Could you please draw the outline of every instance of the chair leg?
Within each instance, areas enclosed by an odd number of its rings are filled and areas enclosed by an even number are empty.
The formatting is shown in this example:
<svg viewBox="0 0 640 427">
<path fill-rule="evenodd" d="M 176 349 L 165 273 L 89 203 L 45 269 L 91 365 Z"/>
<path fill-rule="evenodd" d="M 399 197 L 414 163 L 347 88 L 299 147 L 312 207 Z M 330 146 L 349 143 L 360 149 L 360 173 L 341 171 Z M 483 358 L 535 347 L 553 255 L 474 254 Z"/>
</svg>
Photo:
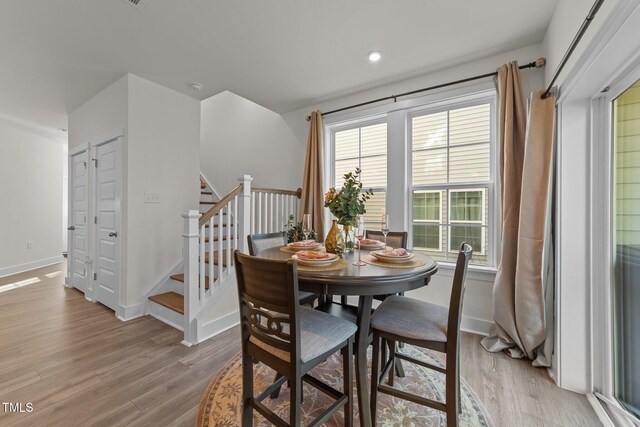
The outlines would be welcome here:
<svg viewBox="0 0 640 427">
<path fill-rule="evenodd" d="M 370 407 L 372 424 L 375 425 L 375 423 L 377 412 L 377 394 L 380 371 L 380 361 L 381 339 L 377 331 L 374 331 L 373 336 L 372 362 L 371 375 Z M 382 348 L 386 347 L 386 343 L 382 343 Z M 383 363 L 386 363 L 386 358 L 383 358 Z"/>
<path fill-rule="evenodd" d="M 394 385 L 394 381 L 396 366 L 396 359 L 395 355 L 396 351 L 396 342 L 394 341 L 389 341 L 391 340 L 387 341 L 389 345 L 389 357 L 391 361 L 392 364 L 389 370 L 389 384 L 392 388 Z"/>
<path fill-rule="evenodd" d="M 253 419 L 252 408 L 249 404 L 249 400 L 253 398 L 253 365 L 252 358 L 245 354 L 242 362 L 243 369 L 242 386 L 242 394 L 243 400 L 242 405 L 242 427 L 251 427 L 253 424 Z"/>
<path fill-rule="evenodd" d="M 301 424 L 300 419 L 301 421 L 302 382 L 302 378 L 296 375 L 290 386 L 290 426 L 300 426 Z"/>
<path fill-rule="evenodd" d="M 352 348 L 353 340 L 351 337 L 341 351 L 343 360 L 343 390 L 347 397 L 347 401 L 344 407 L 344 423 L 345 427 L 351 427 L 353 424 L 353 355 Z"/>
<path fill-rule="evenodd" d="M 451 359 L 451 365 L 447 364 L 447 369 L 445 382 L 446 382 L 446 404 L 447 427 L 458 427 L 458 414 L 460 406 L 459 385 L 458 383 L 459 379 L 459 375 L 457 363 Z"/>
<path fill-rule="evenodd" d="M 279 396 L 280 392 L 280 388 L 277 389 L 271 393 L 270 398 L 273 399 L 277 399 Z M 279 380 L 282 376 L 280 373 L 276 372 L 274 380 L 274 383 Z"/>
</svg>

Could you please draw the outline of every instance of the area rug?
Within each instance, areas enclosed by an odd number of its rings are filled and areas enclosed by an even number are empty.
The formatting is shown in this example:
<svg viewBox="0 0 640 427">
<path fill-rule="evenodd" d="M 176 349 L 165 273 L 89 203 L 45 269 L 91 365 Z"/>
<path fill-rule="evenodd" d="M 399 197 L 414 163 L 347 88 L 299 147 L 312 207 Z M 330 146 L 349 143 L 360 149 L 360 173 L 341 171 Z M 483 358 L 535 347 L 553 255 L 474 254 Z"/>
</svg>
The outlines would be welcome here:
<svg viewBox="0 0 640 427">
<path fill-rule="evenodd" d="M 214 376 L 204 393 L 200 403 L 196 426 L 203 427 L 239 426 L 241 414 L 242 363 L 240 353 L 233 358 Z M 446 415 L 442 412 L 384 394 L 379 394 L 376 426 L 446 426 Z M 404 362 L 405 378 L 395 378 L 394 387 L 435 400 L 445 401 L 445 388 L 444 375 L 417 365 Z M 460 426 L 488 427 L 493 425 L 489 415 L 474 391 L 462 379 L 461 386 L 462 414 L 458 417 Z M 305 383 L 304 388 L 304 400 L 302 404 L 302 424 L 306 425 L 326 409 L 332 402 L 331 398 Z M 342 362 L 339 352 L 311 371 L 311 375 L 329 384 L 338 390 L 342 390 Z M 289 411 L 289 389 L 284 385 L 277 399 L 266 398 L 263 403 L 282 418 L 287 419 Z M 254 367 L 254 385 L 256 394 L 265 389 L 272 383 L 275 375 L 274 370 L 258 362 Z M 429 351 L 406 345 L 402 352 L 437 366 L 445 367 L 443 363 Z M 343 414 L 341 410 L 323 425 L 329 426 L 344 426 Z M 272 425 L 254 410 L 254 426 L 267 426 Z M 357 397 L 354 401 L 354 416 L 355 426 L 359 423 Z M 369 353 L 369 375 L 371 358 Z"/>
</svg>

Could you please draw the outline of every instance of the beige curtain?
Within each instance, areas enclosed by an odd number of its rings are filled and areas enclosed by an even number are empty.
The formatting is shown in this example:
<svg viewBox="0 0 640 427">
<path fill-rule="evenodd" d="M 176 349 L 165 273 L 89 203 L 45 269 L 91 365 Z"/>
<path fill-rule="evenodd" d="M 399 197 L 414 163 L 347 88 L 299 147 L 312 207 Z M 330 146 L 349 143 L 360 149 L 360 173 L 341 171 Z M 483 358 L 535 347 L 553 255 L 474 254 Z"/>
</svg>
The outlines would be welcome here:
<svg viewBox="0 0 640 427">
<path fill-rule="evenodd" d="M 508 349 L 512 357 L 528 357 L 538 366 L 549 366 L 551 359 L 552 332 L 553 258 L 551 231 L 551 209 L 553 181 L 553 138 L 555 98 L 551 96 L 543 100 L 541 91 L 532 92 L 528 118 L 525 122 L 525 110 L 517 62 L 503 65 L 498 71 L 500 177 L 502 188 L 502 238 L 501 255 L 493 291 L 495 331 L 481 343 L 489 351 L 495 352 Z"/>
<path fill-rule="evenodd" d="M 303 213 L 308 213 L 312 214 L 313 227 L 317 234 L 317 239 L 322 242 L 324 238 L 324 218 L 323 195 L 322 162 L 322 134 L 323 130 L 322 117 L 320 111 L 315 111 L 311 113 L 303 181 L 302 194 L 300 208 L 300 219 Z"/>
</svg>

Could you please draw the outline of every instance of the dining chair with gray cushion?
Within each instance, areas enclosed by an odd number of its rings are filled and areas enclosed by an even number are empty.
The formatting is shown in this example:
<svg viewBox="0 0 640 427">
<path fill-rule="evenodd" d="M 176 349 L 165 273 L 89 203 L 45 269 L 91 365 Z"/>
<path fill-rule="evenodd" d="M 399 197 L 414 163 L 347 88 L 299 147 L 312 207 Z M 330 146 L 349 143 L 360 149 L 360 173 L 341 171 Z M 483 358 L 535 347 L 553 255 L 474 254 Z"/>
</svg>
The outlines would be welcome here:
<svg viewBox="0 0 640 427">
<path fill-rule="evenodd" d="M 399 232 L 395 232 L 391 231 L 387 233 L 387 246 L 394 248 L 406 248 L 407 246 L 408 233 L 405 231 Z M 374 239 L 379 241 L 384 242 L 384 235 L 381 231 L 373 230 L 366 230 L 365 234 L 367 239 Z"/>
<path fill-rule="evenodd" d="M 345 426 L 352 426 L 352 347 L 356 326 L 351 322 L 299 305 L 297 266 L 293 260 L 280 261 L 258 258 L 236 251 L 234 255 L 239 299 L 241 324 L 243 377 L 242 384 L 242 427 L 253 426 L 253 409 L 277 426 L 300 426 L 301 417 L 302 380 L 336 400 L 311 425 L 320 425 L 331 417 L 335 412 L 344 406 Z M 311 370 L 339 350 L 343 355 L 343 393 L 307 374 Z M 287 379 L 291 385 L 290 414 L 288 423 L 261 403 L 268 396 L 278 389 Z M 258 395 L 254 397 L 253 378 L 253 361 L 262 362 L 283 376 Z"/>
<path fill-rule="evenodd" d="M 286 246 L 287 244 L 287 235 L 285 231 L 279 232 L 260 234 L 248 235 L 247 239 L 248 241 L 249 254 L 253 256 L 259 256 L 260 252 L 272 248 Z M 315 300 L 319 298 L 318 294 L 302 291 L 299 292 L 300 298 L 300 304 L 307 304 L 314 305 Z"/>
<path fill-rule="evenodd" d="M 462 243 L 458 256 L 454 276 L 449 308 L 402 296 L 390 296 L 377 308 L 372 317 L 371 324 L 373 332 L 373 346 L 371 392 L 371 410 L 372 418 L 375 422 L 377 406 L 377 393 L 381 392 L 392 396 L 437 409 L 446 413 L 448 427 L 457 426 L 460 406 L 459 349 L 459 336 L 461 313 L 465 288 L 465 277 L 469 261 L 472 256 L 472 248 L 466 243 Z M 394 376 L 393 366 L 398 358 L 445 374 L 446 402 L 439 402 L 393 388 Z M 398 351 L 395 344 L 400 342 L 440 352 L 446 354 L 446 368 L 432 365 L 420 360 L 414 359 Z M 384 364 L 380 372 L 380 350 L 386 343 L 389 347 L 389 360 L 383 360 Z M 382 384 L 383 379 L 389 373 L 389 385 Z"/>
</svg>

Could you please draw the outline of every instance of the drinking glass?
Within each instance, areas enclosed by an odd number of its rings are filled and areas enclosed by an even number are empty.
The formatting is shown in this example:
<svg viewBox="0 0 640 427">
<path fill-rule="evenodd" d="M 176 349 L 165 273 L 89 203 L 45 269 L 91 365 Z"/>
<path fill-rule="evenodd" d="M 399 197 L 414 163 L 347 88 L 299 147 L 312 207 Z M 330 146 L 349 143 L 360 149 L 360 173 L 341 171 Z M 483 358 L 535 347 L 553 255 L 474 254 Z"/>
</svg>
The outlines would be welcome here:
<svg viewBox="0 0 640 427">
<path fill-rule="evenodd" d="M 310 234 L 312 229 L 311 220 L 311 215 L 309 214 L 305 214 L 303 215 L 302 226 L 302 230 L 305 237 L 305 240 L 308 240 Z"/>
<path fill-rule="evenodd" d="M 366 264 L 361 261 L 361 242 L 365 235 L 365 228 L 364 217 L 360 214 L 356 219 L 355 236 L 358 241 L 358 261 L 352 264 L 356 266 L 362 266 Z"/>
<path fill-rule="evenodd" d="M 387 239 L 387 235 L 389 231 L 389 215 L 385 214 L 382 215 L 381 224 L 381 232 L 383 233 L 384 237 L 384 245 L 386 251 Z"/>
</svg>

